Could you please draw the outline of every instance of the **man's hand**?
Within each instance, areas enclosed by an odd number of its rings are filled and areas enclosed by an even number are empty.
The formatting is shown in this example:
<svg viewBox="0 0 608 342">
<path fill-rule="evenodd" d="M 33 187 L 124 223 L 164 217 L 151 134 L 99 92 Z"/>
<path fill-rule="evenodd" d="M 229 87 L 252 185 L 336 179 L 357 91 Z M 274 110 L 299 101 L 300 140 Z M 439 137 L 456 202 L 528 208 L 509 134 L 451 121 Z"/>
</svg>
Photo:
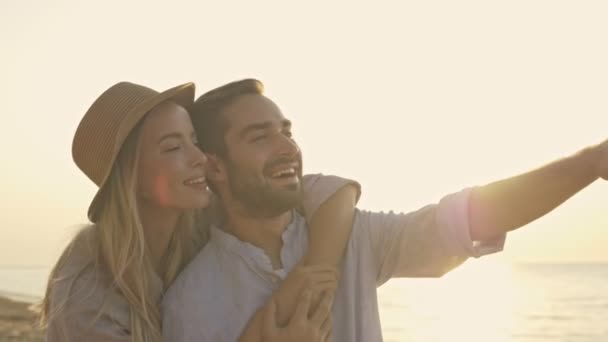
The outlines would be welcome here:
<svg viewBox="0 0 608 342">
<path fill-rule="evenodd" d="M 608 180 L 608 139 L 602 143 L 588 147 L 570 156 L 563 158 L 531 171 L 482 186 L 477 187 L 472 190 L 469 205 L 470 232 L 473 240 L 482 241 L 493 239 L 507 232 L 521 227 L 545 215 L 560 205 L 581 190 L 601 178 Z"/>
<path fill-rule="evenodd" d="M 605 180 L 608 180 L 608 140 L 607 140 L 597 146 L 596 148 L 597 152 L 598 164 L 598 176 Z"/>
</svg>

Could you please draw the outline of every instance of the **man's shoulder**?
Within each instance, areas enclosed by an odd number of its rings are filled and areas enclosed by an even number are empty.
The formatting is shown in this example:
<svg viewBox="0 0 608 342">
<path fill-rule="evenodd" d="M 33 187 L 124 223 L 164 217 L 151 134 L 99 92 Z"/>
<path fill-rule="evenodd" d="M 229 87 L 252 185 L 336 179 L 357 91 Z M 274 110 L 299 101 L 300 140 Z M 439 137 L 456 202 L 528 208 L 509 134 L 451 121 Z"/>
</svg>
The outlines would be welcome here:
<svg viewBox="0 0 608 342">
<path fill-rule="evenodd" d="M 233 267 L 238 259 L 231 253 L 209 242 L 199 253 L 184 269 L 166 292 L 162 302 L 163 326 L 163 334 L 166 340 L 173 341 L 227 341 L 236 339 L 225 337 L 235 332 L 226 328 L 233 325 L 238 326 L 235 322 L 238 316 L 234 299 L 235 288 L 239 287 L 239 283 L 234 281 L 234 275 L 239 273 Z M 241 324 L 246 325 L 246 321 Z"/>
<path fill-rule="evenodd" d="M 357 208 L 354 215 L 353 226 L 350 238 L 350 247 L 359 250 L 365 246 L 369 246 L 374 240 L 382 237 L 391 238 L 395 238 L 395 234 L 403 228 L 411 218 L 412 213 L 399 213 L 392 211 L 385 212 L 383 211 L 372 211 Z"/>
<path fill-rule="evenodd" d="M 203 286 L 202 284 L 208 283 L 214 278 L 213 275 L 219 272 L 217 259 L 217 255 L 213 251 L 213 246 L 208 242 L 194 258 L 180 273 L 175 280 L 169 287 L 164 297 L 163 302 L 181 302 L 181 298 L 193 299 L 192 293 Z"/>
</svg>

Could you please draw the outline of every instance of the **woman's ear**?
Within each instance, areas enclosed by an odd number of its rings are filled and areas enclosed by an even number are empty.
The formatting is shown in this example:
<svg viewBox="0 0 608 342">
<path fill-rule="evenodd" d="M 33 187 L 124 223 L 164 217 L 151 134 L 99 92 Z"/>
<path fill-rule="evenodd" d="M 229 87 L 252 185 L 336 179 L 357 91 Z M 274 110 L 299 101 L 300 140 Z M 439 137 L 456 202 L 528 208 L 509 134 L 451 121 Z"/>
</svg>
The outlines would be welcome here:
<svg viewBox="0 0 608 342">
<path fill-rule="evenodd" d="M 211 181 L 216 182 L 221 182 L 227 179 L 226 167 L 224 161 L 216 155 L 212 154 L 207 154 L 207 176 Z"/>
</svg>

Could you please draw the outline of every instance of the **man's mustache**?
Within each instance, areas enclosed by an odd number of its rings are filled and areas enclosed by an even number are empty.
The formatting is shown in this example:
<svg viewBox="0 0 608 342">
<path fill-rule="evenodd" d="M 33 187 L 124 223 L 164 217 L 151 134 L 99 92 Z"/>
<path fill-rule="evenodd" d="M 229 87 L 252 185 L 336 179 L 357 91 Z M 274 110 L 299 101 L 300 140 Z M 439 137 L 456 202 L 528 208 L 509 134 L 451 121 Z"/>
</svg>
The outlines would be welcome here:
<svg viewBox="0 0 608 342">
<path fill-rule="evenodd" d="M 288 164 L 297 164 L 297 170 L 298 172 L 301 168 L 301 156 L 299 153 L 298 156 L 294 158 L 285 158 L 287 157 L 278 158 L 274 160 L 270 161 L 266 164 L 265 171 L 267 172 L 278 166 Z"/>
</svg>

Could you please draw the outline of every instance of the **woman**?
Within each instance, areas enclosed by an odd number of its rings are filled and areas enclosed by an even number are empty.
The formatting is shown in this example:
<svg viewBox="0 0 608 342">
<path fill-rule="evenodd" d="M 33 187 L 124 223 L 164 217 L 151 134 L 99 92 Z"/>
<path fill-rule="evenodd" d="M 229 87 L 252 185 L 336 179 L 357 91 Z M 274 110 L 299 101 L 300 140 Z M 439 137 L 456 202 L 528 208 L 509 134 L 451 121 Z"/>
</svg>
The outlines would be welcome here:
<svg viewBox="0 0 608 342">
<path fill-rule="evenodd" d="M 47 324 L 47 341 L 161 341 L 159 302 L 163 291 L 206 242 L 205 220 L 211 215 L 200 211 L 211 203 L 211 194 L 207 188 L 205 178 L 206 156 L 199 150 L 190 118 L 185 109 L 193 103 L 194 84 L 185 84 L 160 93 L 137 84 L 119 83 L 110 88 L 99 97 L 84 116 L 76 132 L 73 143 L 73 156 L 76 164 L 99 188 L 89 208 L 88 215 L 93 224 L 81 230 L 65 250 L 51 273 L 41 312 L 41 321 Z M 345 180 L 328 177 L 322 177 L 304 188 L 307 195 L 304 211 L 311 224 L 311 243 L 306 266 L 296 269 L 285 282 L 287 288 L 280 289 L 264 310 L 256 315 L 242 334 L 241 341 L 257 341 L 264 335 L 264 341 L 281 341 L 287 338 L 296 341 L 326 340 L 330 332 L 330 295 L 325 297 L 309 319 L 308 311 L 313 291 L 335 290 L 337 279 L 336 270 L 349 235 L 358 188 Z M 274 309 L 286 302 L 294 314 L 287 327 L 277 327 Z M 300 291 L 304 283 L 311 284 L 296 307 L 290 298 Z"/>
</svg>

